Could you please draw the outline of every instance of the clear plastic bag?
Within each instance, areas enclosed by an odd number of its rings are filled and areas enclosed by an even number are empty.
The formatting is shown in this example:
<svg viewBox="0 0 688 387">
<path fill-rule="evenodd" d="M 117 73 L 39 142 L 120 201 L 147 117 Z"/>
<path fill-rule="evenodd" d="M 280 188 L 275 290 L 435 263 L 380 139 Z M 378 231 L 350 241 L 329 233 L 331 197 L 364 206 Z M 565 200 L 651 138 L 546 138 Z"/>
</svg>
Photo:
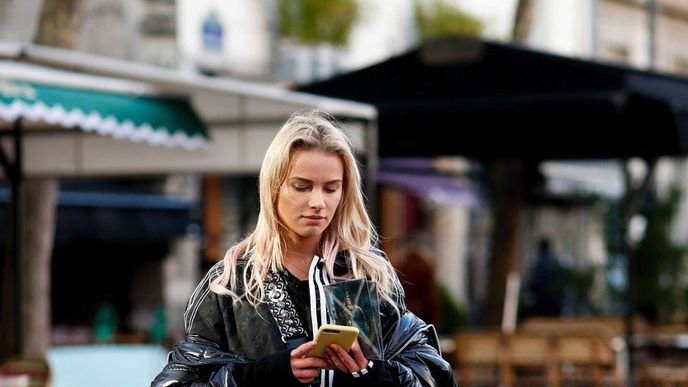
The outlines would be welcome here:
<svg viewBox="0 0 688 387">
<path fill-rule="evenodd" d="M 380 317 L 379 302 L 375 283 L 364 279 L 356 279 L 337 282 L 324 287 L 327 311 L 332 323 L 342 325 L 356 326 L 359 330 L 359 340 L 363 352 L 368 359 L 383 360 L 382 343 L 382 333 Z"/>
</svg>

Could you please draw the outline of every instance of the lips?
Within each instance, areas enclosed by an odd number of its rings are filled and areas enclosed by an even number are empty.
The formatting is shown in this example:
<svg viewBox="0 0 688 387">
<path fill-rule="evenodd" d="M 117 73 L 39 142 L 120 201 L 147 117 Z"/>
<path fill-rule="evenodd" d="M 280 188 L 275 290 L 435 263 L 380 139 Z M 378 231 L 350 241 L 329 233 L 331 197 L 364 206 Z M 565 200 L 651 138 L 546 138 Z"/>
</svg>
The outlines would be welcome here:
<svg viewBox="0 0 688 387">
<path fill-rule="evenodd" d="M 312 225 L 318 225 L 323 224 L 326 220 L 327 219 L 323 216 L 305 216 L 303 217 L 306 223 Z"/>
</svg>

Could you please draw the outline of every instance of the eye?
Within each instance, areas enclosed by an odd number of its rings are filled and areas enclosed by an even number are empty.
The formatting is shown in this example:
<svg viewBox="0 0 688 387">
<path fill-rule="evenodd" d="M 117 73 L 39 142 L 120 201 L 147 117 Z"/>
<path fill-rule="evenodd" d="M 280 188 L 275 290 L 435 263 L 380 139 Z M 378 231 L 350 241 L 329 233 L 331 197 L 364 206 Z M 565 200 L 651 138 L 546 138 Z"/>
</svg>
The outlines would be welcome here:
<svg viewBox="0 0 688 387">
<path fill-rule="evenodd" d="M 330 193 L 334 193 L 338 191 L 339 190 L 339 186 L 328 186 L 324 188 L 325 192 Z"/>
<path fill-rule="evenodd" d="M 310 190 L 310 186 L 309 185 L 301 184 L 294 184 L 293 186 L 296 190 L 300 192 L 304 192 Z"/>
</svg>

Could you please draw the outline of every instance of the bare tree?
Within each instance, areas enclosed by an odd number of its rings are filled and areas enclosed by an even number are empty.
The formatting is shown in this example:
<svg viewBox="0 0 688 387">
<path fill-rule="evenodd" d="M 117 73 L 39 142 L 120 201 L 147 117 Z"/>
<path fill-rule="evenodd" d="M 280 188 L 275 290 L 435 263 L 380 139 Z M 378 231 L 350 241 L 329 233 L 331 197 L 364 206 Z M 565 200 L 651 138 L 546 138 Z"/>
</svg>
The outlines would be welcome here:
<svg viewBox="0 0 688 387">
<path fill-rule="evenodd" d="M 51 330 L 51 261 L 55 231 L 59 185 L 59 179 L 47 177 L 22 179 L 19 178 L 19 192 L 21 196 L 18 217 L 22 220 L 19 224 L 23 238 L 19 241 L 20 259 L 18 266 L 20 274 L 15 280 L 20 281 L 19 294 L 15 294 L 15 302 L 19 303 L 21 312 L 18 326 L 9 325 L 14 331 L 16 341 L 11 349 L 7 350 L 7 343 L 3 341 L 2 356 L 19 355 L 25 358 L 43 358 L 50 344 Z M 81 19 L 81 0 L 44 0 L 34 41 L 38 44 L 64 48 L 74 48 Z M 8 321 L 9 308 L 3 308 L 3 320 Z"/>
</svg>

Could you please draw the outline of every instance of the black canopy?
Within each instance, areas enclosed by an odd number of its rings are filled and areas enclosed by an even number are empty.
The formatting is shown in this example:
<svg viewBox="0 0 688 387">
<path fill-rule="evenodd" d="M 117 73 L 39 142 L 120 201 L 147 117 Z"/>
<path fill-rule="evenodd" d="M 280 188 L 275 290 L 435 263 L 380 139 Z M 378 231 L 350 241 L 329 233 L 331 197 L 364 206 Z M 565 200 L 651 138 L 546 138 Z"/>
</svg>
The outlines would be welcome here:
<svg viewBox="0 0 688 387">
<path fill-rule="evenodd" d="M 675 156 L 688 154 L 688 79 L 544 53 L 512 45 L 465 38 L 451 38 L 426 43 L 414 50 L 372 66 L 299 88 L 306 92 L 370 103 L 377 107 L 379 116 L 379 157 L 427 157 L 445 155 L 458 155 L 485 160 L 498 158 L 543 159 L 602 159 L 609 158 Z"/>
</svg>

